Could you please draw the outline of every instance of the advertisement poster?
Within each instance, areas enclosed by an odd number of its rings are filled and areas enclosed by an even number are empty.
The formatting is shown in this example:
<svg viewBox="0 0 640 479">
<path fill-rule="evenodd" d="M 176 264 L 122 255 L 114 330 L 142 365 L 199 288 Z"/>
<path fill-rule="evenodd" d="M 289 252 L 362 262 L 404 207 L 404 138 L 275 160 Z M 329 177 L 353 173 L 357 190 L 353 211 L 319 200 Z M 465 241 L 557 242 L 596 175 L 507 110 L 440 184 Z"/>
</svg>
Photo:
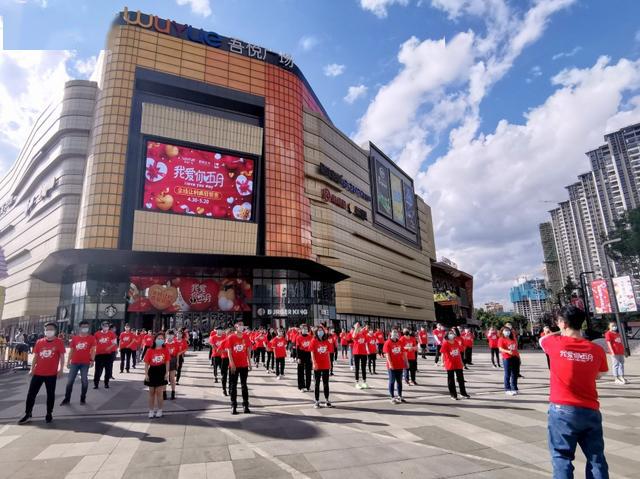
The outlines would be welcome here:
<svg viewBox="0 0 640 479">
<path fill-rule="evenodd" d="M 403 225 L 405 224 L 405 219 L 402 180 L 397 176 L 391 173 L 391 190 L 392 200 L 393 216 L 393 220 Z"/>
<path fill-rule="evenodd" d="M 391 193 L 389 183 L 390 181 L 389 176 L 390 174 L 389 169 L 376 160 L 376 175 L 375 173 L 376 181 L 377 203 L 377 208 L 379 212 L 391 218 L 392 217 L 391 198 Z"/>
<path fill-rule="evenodd" d="M 404 205 L 406 220 L 406 227 L 410 230 L 414 232 L 417 230 L 417 216 L 416 207 L 415 196 L 414 192 L 409 184 L 403 182 L 404 194 Z"/>
<path fill-rule="evenodd" d="M 594 300 L 595 312 L 597 314 L 610 314 L 612 311 L 608 289 L 606 280 L 602 279 L 598 279 L 591 282 L 591 287 L 593 295 Z"/>
<path fill-rule="evenodd" d="M 613 277 L 613 283 L 617 301 L 620 314 L 621 313 L 630 312 L 634 312 L 638 311 L 630 276 Z"/>
<path fill-rule="evenodd" d="M 151 141 L 148 141 L 146 147 L 146 160 L 143 207 L 148 210 L 161 211 L 231 220 L 252 221 L 254 165 L 254 160 L 230 155 Z"/>
<path fill-rule="evenodd" d="M 219 280 L 203 278 L 175 277 L 131 277 L 127 298 L 128 312 L 153 312 L 158 311 L 168 313 L 193 311 L 202 312 L 231 311 L 238 312 L 251 310 L 252 288 L 250 281 L 239 278 L 227 278 Z"/>
</svg>

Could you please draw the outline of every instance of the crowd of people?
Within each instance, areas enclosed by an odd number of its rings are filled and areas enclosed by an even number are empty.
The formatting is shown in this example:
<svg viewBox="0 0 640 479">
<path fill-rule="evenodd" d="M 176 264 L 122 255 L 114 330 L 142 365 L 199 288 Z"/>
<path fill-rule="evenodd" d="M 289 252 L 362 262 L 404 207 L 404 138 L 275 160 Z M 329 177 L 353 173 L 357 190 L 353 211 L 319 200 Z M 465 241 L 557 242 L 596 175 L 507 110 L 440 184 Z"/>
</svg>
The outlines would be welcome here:
<svg viewBox="0 0 640 479">
<path fill-rule="evenodd" d="M 426 358 L 428 333 L 423 326 L 418 332 L 394 327 L 387 333 L 356 322 L 349 331 L 337 332 L 332 326 L 304 324 L 286 329 L 261 328 L 251 331 L 240 320 L 231 327 L 216 327 L 209 335 L 210 358 L 214 383 L 221 382 L 223 396 L 229 396 L 232 414 L 238 414 L 238 383 L 240 387 L 243 413 L 250 414 L 248 376 L 253 367 L 262 367 L 277 380 L 284 378 L 287 362 L 293 364 L 299 391 L 311 392 L 312 377 L 314 386 L 313 407 L 333 407 L 330 398 L 330 381 L 338 356 L 349 361 L 356 389 L 368 389 L 367 375 L 378 375 L 378 361 L 383 362 L 387 370 L 389 399 L 392 404 L 404 404 L 403 389 L 417 384 L 417 355 Z M 113 325 L 103 321 L 100 330 L 92 334 L 88 322 L 81 321 L 76 335 L 71 336 L 68 355 L 55 323 L 46 323 L 43 336 L 34 346 L 25 414 L 18 423 L 23 424 L 30 421 L 36 397 L 43 384 L 46 390 L 46 422 L 52 422 L 56 383 L 67 367 L 68 375 L 62 407 L 70 403 L 76 376 L 81 376 L 80 404 L 86 404 L 90 369 L 94 367 L 93 386 L 108 388 L 113 372 L 113 366 L 119 352 L 120 373 L 129 372 L 140 364 L 144 364 L 144 383 L 148 388 L 149 418 L 162 417 L 164 400 L 175 400 L 185 354 L 193 337 L 187 329 L 159 331 L 132 330 L 127 324 L 118 336 Z M 577 443 L 582 447 L 592 472 L 606 470 L 602 441 L 602 427 L 595 382 L 607 369 L 606 353 L 611 356 L 614 380 L 618 384 L 628 383 L 624 373 L 624 346 L 616 323 L 611 323 L 605 337 L 606 350 L 582 337 L 580 331 L 585 314 L 573 306 L 560 310 L 554 330 L 546 326 L 540 335 L 540 344 L 547 357 L 550 373 L 549 441 L 554 468 L 569 472 Z M 465 385 L 464 370 L 473 365 L 474 333 L 470 328 L 447 328 L 439 323 L 431 332 L 435 346 L 435 364 L 443 366 L 451 399 L 470 398 Z M 518 379 L 522 377 L 517 330 L 507 322 L 501 329 L 490 327 L 485 333 L 493 367 L 504 369 L 504 393 L 511 397 L 519 394 Z"/>
</svg>

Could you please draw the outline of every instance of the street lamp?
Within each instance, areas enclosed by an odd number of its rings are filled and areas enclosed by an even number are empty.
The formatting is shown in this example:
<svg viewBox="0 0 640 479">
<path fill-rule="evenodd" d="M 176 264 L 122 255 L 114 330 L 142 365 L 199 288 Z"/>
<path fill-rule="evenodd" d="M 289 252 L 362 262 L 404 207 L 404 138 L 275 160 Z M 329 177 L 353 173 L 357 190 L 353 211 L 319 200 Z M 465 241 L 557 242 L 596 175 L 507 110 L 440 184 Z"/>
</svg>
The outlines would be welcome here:
<svg viewBox="0 0 640 479">
<path fill-rule="evenodd" d="M 613 300 L 611 303 L 618 329 L 622 337 L 625 350 L 625 357 L 630 357 L 630 350 L 626 330 L 622 325 L 617 299 L 615 292 L 609 259 L 607 252 L 605 247 L 621 241 L 620 237 L 615 239 L 609 240 L 602 243 L 603 250 L 605 250 L 605 257 L 607 277 L 607 286 L 610 293 L 610 297 L 613 296 Z"/>
</svg>

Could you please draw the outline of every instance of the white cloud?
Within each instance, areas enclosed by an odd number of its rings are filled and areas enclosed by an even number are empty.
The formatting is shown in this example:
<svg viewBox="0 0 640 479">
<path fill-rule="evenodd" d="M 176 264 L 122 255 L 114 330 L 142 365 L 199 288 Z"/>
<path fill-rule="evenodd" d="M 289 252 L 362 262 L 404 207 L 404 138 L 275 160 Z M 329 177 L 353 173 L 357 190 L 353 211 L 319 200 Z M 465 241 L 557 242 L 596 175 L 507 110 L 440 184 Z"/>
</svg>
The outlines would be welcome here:
<svg viewBox="0 0 640 479">
<path fill-rule="evenodd" d="M 408 0 L 360 0 L 360 4 L 362 9 L 367 10 L 371 12 L 379 18 L 383 18 L 387 17 L 388 13 L 387 8 L 395 4 L 405 6 L 408 4 Z"/>
<path fill-rule="evenodd" d="M 94 55 L 85 59 L 79 59 L 75 60 L 74 65 L 75 71 L 79 74 L 81 78 L 85 79 L 90 78 L 93 74 L 96 68 L 97 60 L 97 55 Z"/>
<path fill-rule="evenodd" d="M 347 103 L 352 104 L 358 99 L 364 97 L 366 94 L 368 89 L 366 85 L 361 84 L 356 86 L 351 86 L 348 88 L 348 92 L 344 99 Z"/>
<path fill-rule="evenodd" d="M 306 35 L 301 38 L 300 37 L 299 44 L 300 48 L 304 51 L 310 51 L 320 43 L 319 39 L 317 37 L 310 35 Z"/>
<path fill-rule="evenodd" d="M 555 91 L 546 101 L 526 114 L 523 123 L 500 122 L 493 133 L 485 135 L 480 134 L 452 144 L 448 152 L 417 177 L 416 186 L 432 206 L 440 255 L 454 254 L 461 267 L 475 274 L 476 303 L 496 298 L 505 301 L 511 281 L 520 274 L 539 275 L 542 258 L 537 227 L 540 222 L 549 220 L 542 201 L 566 197 L 564 186 L 576 180 L 577 174 L 588 170 L 589 166 L 584 152 L 601 144 L 605 132 L 640 120 L 640 61 L 621 60 L 613 65 L 607 57 L 601 57 L 591 68 L 563 70 L 552 79 Z M 622 103 L 630 93 L 632 100 Z"/>
<path fill-rule="evenodd" d="M 206 17 L 210 16 L 212 12 L 209 0 L 176 0 L 176 2 L 179 6 L 183 6 L 188 5 L 193 13 Z"/>
<path fill-rule="evenodd" d="M 552 60 L 557 60 L 561 58 L 566 58 L 575 56 L 576 54 L 582 50 L 582 47 L 578 46 L 577 46 L 572 49 L 572 50 L 565 52 L 560 52 L 552 56 Z"/>
<path fill-rule="evenodd" d="M 542 70 L 540 66 L 536 65 L 530 69 L 529 76 L 526 80 L 527 83 L 531 83 L 534 79 L 541 76 L 542 74 Z"/>
<path fill-rule="evenodd" d="M 336 77 L 343 74 L 346 68 L 346 66 L 342 64 L 340 64 L 332 63 L 325 66 L 323 70 L 326 77 L 327 76 L 332 77 Z"/>
</svg>

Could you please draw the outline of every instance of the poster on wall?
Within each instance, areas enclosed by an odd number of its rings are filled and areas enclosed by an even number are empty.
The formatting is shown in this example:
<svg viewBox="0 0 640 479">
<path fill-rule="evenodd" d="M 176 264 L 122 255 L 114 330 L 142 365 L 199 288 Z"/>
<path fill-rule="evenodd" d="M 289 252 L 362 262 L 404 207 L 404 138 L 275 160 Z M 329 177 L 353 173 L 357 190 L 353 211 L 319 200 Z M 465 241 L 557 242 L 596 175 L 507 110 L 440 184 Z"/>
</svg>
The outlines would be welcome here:
<svg viewBox="0 0 640 479">
<path fill-rule="evenodd" d="M 634 312 L 638 311 L 630 276 L 613 277 L 613 283 L 617 302 L 620 313 L 630 312 Z"/>
<path fill-rule="evenodd" d="M 204 312 L 227 311 L 239 312 L 251 310 L 252 288 L 250 281 L 242 278 L 235 278 L 231 277 L 220 279 L 180 277 L 139 277 L 135 276 L 130 278 L 127 300 L 129 312 L 162 312 L 166 313 L 185 312 Z"/>
<path fill-rule="evenodd" d="M 608 289 L 606 280 L 602 279 L 598 279 L 591 282 L 591 287 L 593 295 L 595 310 L 596 314 L 610 314 L 612 311 Z"/>
<path fill-rule="evenodd" d="M 402 225 L 405 225 L 405 215 L 403 193 L 403 184 L 401 178 L 392 173 L 391 176 L 391 192 L 392 198 L 393 220 L 397 222 Z"/>
<path fill-rule="evenodd" d="M 146 157 L 143 208 L 149 210 L 241 221 L 251 221 L 253 217 L 253 198 L 254 160 L 226 154 L 153 141 L 146 141 Z"/>
<path fill-rule="evenodd" d="M 389 176 L 390 174 L 389 169 L 376 160 L 375 164 L 376 168 L 375 176 L 376 180 L 376 194 L 377 208 L 379 212 L 391 218 L 392 217 L 391 194 L 389 183 L 390 181 Z"/>
<path fill-rule="evenodd" d="M 403 182 L 404 196 L 404 205 L 406 220 L 406 227 L 410 230 L 414 232 L 417 230 L 417 215 L 415 197 L 413 190 L 409 184 Z"/>
</svg>

